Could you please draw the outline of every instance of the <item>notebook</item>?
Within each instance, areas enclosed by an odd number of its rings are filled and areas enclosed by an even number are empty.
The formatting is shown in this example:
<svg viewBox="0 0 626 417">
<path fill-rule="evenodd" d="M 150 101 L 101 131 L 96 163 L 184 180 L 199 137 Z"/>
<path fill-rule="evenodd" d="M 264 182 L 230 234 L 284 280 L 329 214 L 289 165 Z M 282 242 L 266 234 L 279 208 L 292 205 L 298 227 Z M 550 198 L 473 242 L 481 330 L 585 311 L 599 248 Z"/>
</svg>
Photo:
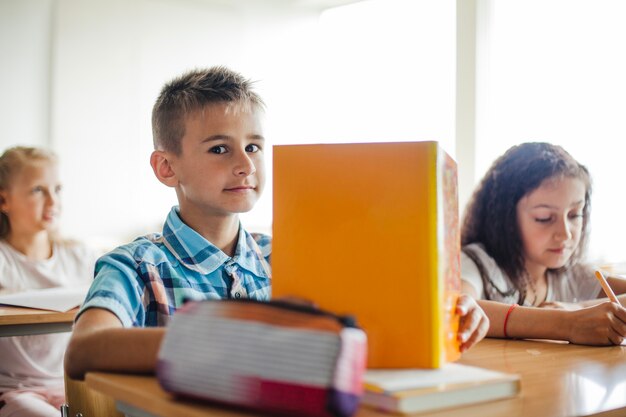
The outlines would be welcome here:
<svg viewBox="0 0 626 417">
<path fill-rule="evenodd" d="M 365 379 L 365 391 L 361 404 L 384 411 L 404 414 L 425 412 L 512 397 L 520 391 L 520 375 L 500 372 L 461 364 L 449 363 L 438 369 L 382 370 L 371 370 L 366 372 Z"/>
<path fill-rule="evenodd" d="M 274 146 L 273 163 L 274 198 L 272 266 L 273 270 L 272 297 L 295 296 L 312 300 L 322 308 L 342 314 L 354 314 L 368 337 L 368 368 L 436 368 L 459 357 L 456 333 L 458 321 L 453 309 L 460 290 L 460 248 L 456 162 L 435 142 L 404 142 L 400 143 L 365 143 Z"/>
<path fill-rule="evenodd" d="M 63 312 L 67 311 L 79 306 L 84 300 L 90 285 L 69 288 L 60 287 L 41 289 L 36 289 L 18 292 L 4 293 L 0 294 L 0 304 L 23 307 Z"/>
</svg>

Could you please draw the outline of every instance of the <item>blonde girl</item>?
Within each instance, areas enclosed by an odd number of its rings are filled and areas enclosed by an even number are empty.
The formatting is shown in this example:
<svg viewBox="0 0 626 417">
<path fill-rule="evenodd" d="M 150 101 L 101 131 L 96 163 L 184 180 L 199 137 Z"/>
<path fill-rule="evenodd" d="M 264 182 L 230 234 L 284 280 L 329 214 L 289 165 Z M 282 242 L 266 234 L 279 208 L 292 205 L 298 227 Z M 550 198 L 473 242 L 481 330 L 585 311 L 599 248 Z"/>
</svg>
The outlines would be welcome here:
<svg viewBox="0 0 626 417">
<path fill-rule="evenodd" d="M 608 302 L 590 267 L 583 263 L 590 213 L 591 180 L 588 170 L 562 148 L 548 143 L 526 143 L 513 147 L 495 161 L 476 190 L 466 210 L 462 230 L 462 267 L 463 291 L 476 298 L 491 321 L 487 337 L 538 338 L 564 340 L 579 344 L 602 345 L 620 344 L 626 336 L 626 310 L 618 304 Z M 626 293 L 626 280 L 611 276 L 608 280 L 617 294 Z"/>
<path fill-rule="evenodd" d="M 96 254 L 81 244 L 59 241 L 57 234 L 61 205 L 60 196 L 62 187 L 59 179 L 57 158 L 51 153 L 42 149 L 26 147 L 15 147 L 7 150 L 0 156 L 0 290 L 17 291 L 31 289 L 85 285 L 92 280 Z M 69 333 L 8 337 L 0 338 L 0 417 L 34 416 L 59 417 L 59 407 L 64 400 L 62 361 Z"/>
</svg>

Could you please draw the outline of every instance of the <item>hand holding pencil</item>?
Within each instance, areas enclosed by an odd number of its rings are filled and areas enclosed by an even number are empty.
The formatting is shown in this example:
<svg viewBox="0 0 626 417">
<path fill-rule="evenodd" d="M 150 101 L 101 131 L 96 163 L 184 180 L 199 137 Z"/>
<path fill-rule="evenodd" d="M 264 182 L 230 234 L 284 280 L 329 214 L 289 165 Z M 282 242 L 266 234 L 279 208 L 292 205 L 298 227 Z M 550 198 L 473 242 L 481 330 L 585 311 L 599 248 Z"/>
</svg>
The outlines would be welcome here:
<svg viewBox="0 0 626 417">
<path fill-rule="evenodd" d="M 601 271 L 596 271 L 595 275 L 601 285 L 604 292 L 609 299 L 609 302 L 604 301 L 579 309 L 565 312 L 570 318 L 568 321 L 568 335 L 566 339 L 572 343 L 591 345 L 619 345 L 623 343 L 626 338 L 626 310 L 619 301 Z"/>
</svg>

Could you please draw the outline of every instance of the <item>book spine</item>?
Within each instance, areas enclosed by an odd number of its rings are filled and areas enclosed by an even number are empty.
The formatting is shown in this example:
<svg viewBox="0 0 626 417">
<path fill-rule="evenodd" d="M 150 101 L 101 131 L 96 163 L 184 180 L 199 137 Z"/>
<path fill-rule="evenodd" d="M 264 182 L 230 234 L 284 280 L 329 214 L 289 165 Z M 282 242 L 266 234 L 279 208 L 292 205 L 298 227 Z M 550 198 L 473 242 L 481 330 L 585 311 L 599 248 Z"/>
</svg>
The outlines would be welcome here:
<svg viewBox="0 0 626 417">
<path fill-rule="evenodd" d="M 440 354 L 442 363 L 457 360 L 460 355 L 459 345 L 457 337 L 459 318 L 455 311 L 461 285 L 460 280 L 460 232 L 458 198 L 458 190 L 457 167 L 455 161 L 439 147 L 438 164 L 439 197 L 438 223 L 440 227 L 438 240 L 440 247 L 438 252 L 440 257 L 439 270 L 440 294 L 441 306 L 439 310 L 442 315 L 441 322 L 440 337 L 442 350 Z"/>
<path fill-rule="evenodd" d="M 441 353 L 442 349 L 441 342 L 440 331 L 442 323 L 441 288 L 441 277 L 440 273 L 441 265 L 440 253 L 441 239 L 441 221 L 439 214 L 441 205 L 438 190 L 439 171 L 438 150 L 438 146 L 436 142 L 430 142 L 427 150 L 428 154 L 427 162 L 428 164 L 427 172 L 428 178 L 427 197 L 428 205 L 427 215 L 430 216 L 428 223 L 429 230 L 427 236 L 430 241 L 429 246 L 431 248 L 430 255 L 428 275 L 428 289 L 429 295 L 428 299 L 430 312 L 430 328 L 428 334 L 430 349 L 430 367 L 437 368 L 442 365 L 441 358 Z"/>
</svg>

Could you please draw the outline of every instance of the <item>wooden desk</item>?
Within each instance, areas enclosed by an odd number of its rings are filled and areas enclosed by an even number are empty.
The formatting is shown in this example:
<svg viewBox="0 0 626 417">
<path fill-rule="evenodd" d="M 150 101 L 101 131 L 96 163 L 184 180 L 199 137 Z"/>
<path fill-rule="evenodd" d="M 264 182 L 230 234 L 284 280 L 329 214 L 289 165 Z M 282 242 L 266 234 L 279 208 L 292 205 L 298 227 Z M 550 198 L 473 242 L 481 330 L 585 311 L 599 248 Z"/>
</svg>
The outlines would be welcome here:
<svg viewBox="0 0 626 417">
<path fill-rule="evenodd" d="M 54 333 L 71 331 L 74 318 L 78 310 L 77 308 L 66 312 L 58 312 L 26 308 L 15 307 L 0 305 L 0 337 Z"/>
<path fill-rule="evenodd" d="M 590 415 L 606 417 L 626 415 L 626 347 L 588 347 L 555 342 L 522 341 L 486 339 L 464 354 L 460 362 L 491 369 L 520 374 L 522 387 L 520 395 L 515 398 L 488 402 L 458 409 L 449 409 L 427 415 L 438 417 L 450 417 L 462 415 L 466 417 L 518 417 L 535 416 L 556 417 Z M 86 378 L 88 386 L 112 397 L 117 401 L 119 409 L 130 416 L 143 417 L 153 416 L 168 417 L 188 416 L 193 417 L 248 417 L 254 414 L 188 401 L 176 401 L 159 387 L 155 377 L 105 373 L 89 373 Z M 363 407 L 355 417 L 388 417 L 393 416 Z"/>
</svg>

